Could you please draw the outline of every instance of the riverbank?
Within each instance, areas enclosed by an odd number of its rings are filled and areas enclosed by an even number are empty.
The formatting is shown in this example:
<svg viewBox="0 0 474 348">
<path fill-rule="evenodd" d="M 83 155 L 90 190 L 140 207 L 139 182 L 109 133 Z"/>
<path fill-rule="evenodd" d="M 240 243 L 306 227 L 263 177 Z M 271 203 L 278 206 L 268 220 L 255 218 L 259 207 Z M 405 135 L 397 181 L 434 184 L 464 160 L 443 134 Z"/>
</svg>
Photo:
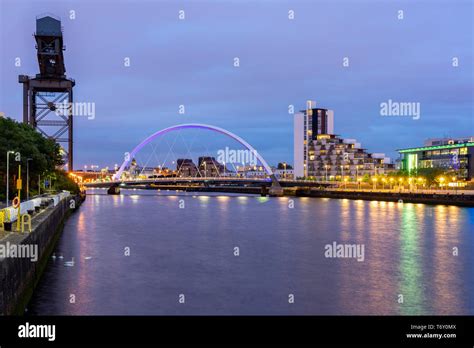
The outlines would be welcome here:
<svg viewBox="0 0 474 348">
<path fill-rule="evenodd" d="M 430 192 L 425 191 L 415 192 L 406 191 L 402 192 L 386 190 L 375 191 L 369 190 L 355 190 L 325 189 L 306 187 L 285 187 L 283 190 L 283 196 L 309 197 L 322 198 L 343 199 L 397 202 L 429 204 L 432 205 L 453 205 L 467 207 L 474 207 L 474 194 L 467 194 L 463 191 L 455 192 L 444 191 Z M 251 186 L 247 187 L 243 186 L 196 186 L 176 185 L 148 186 L 138 187 L 139 188 L 153 190 L 172 190 L 188 192 L 213 192 L 232 193 L 268 195 L 268 187 Z"/>
<path fill-rule="evenodd" d="M 8 232 L 3 233 L 0 242 L 0 249 L 2 253 L 0 260 L 0 315 L 19 315 L 23 314 L 25 307 L 32 295 L 34 288 L 40 279 L 48 259 L 62 231 L 64 222 L 71 213 L 79 207 L 85 197 L 77 196 L 67 196 L 56 203 L 52 201 L 48 206 L 33 215 L 32 220 L 32 229 L 30 233 Z"/>
<path fill-rule="evenodd" d="M 356 190 L 352 191 L 348 190 L 326 190 L 306 188 L 293 188 L 289 189 L 285 189 L 285 195 L 301 197 L 309 197 L 358 200 L 378 201 L 382 201 L 406 203 L 417 203 L 435 205 L 452 205 L 468 207 L 474 207 L 474 195 L 461 193 L 462 194 L 448 193 L 430 193 L 379 191 L 370 191 Z"/>
</svg>

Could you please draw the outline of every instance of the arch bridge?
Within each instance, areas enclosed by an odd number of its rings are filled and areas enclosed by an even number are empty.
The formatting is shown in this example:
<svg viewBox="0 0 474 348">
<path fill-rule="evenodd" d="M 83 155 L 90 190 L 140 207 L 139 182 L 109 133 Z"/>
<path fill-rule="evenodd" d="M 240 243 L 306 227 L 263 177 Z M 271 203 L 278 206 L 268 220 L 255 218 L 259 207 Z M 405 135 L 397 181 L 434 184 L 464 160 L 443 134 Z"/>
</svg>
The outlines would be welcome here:
<svg viewBox="0 0 474 348">
<path fill-rule="evenodd" d="M 201 129 L 225 135 L 236 141 L 245 147 L 249 151 L 255 155 L 265 170 L 271 182 L 270 194 L 281 195 L 283 191 L 278 181 L 271 168 L 263 157 L 257 152 L 253 146 L 237 135 L 229 131 L 219 127 L 205 124 L 190 123 L 188 124 L 181 124 L 173 126 L 157 131 L 146 138 L 131 150 L 126 157 L 118 170 L 113 177 L 112 184 L 116 189 L 121 182 L 121 178 L 124 171 L 130 164 L 132 160 L 141 149 L 154 140 L 165 134 L 176 131 L 186 129 Z M 206 179 L 201 178 L 183 178 L 183 180 L 200 182 Z M 211 180 L 223 180 L 232 181 L 232 178 L 214 178 Z M 268 179 L 250 179 L 254 182 L 264 181 L 268 182 Z M 234 182 L 243 183 L 247 180 L 237 179 Z M 134 184 L 134 182 L 127 181 L 126 184 Z M 115 192 L 119 191 L 117 188 Z"/>
</svg>

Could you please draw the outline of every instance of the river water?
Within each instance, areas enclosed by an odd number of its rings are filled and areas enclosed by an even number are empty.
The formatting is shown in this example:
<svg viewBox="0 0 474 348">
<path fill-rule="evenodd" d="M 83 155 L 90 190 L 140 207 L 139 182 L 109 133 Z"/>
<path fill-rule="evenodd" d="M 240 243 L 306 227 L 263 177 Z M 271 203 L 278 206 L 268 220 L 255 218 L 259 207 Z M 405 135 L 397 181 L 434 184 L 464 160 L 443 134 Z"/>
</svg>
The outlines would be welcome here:
<svg viewBox="0 0 474 348">
<path fill-rule="evenodd" d="M 450 206 L 308 198 L 265 198 L 257 196 L 202 194 L 166 191 L 123 190 L 120 196 L 107 195 L 104 189 L 89 190 L 87 199 L 77 212 L 68 219 L 54 253 L 27 309 L 30 315 L 72 315 L 247 314 L 301 314 L 305 315 L 344 314 L 369 315 L 474 314 L 474 209 Z M 358 246 L 359 257 L 326 257 L 334 244 Z"/>
</svg>

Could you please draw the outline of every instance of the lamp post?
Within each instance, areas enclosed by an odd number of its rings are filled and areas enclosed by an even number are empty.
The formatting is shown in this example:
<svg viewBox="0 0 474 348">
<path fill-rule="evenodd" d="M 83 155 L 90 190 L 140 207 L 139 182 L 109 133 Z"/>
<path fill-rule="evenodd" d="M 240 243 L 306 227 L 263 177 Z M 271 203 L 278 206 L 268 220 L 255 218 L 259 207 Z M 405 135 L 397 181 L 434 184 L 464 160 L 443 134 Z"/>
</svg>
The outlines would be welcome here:
<svg viewBox="0 0 474 348">
<path fill-rule="evenodd" d="M 325 167 L 326 173 L 326 184 L 328 181 L 328 166 L 326 163 Z"/>
<path fill-rule="evenodd" d="M 442 191 L 442 188 L 444 185 L 445 178 L 444 177 L 440 177 L 439 181 L 440 179 L 440 187 Z"/>
<path fill-rule="evenodd" d="M 18 178 L 16 184 L 18 192 L 17 194 L 18 202 L 19 202 L 17 210 L 17 231 L 20 231 L 21 227 L 21 206 L 20 202 L 21 198 L 22 182 L 21 175 L 21 164 L 19 164 L 18 167 Z"/>
<path fill-rule="evenodd" d="M 7 151 L 7 166 L 6 183 L 6 207 L 8 207 L 9 201 L 9 156 L 10 154 L 14 154 L 14 151 Z"/>
<path fill-rule="evenodd" d="M 377 178 L 375 177 L 373 178 L 372 179 L 373 185 L 373 189 L 376 190 L 376 188 Z"/>
<path fill-rule="evenodd" d="M 362 178 L 357 178 L 358 185 L 359 191 L 361 188 L 361 184 Z"/>
<path fill-rule="evenodd" d="M 389 179 L 390 183 L 390 190 L 392 190 L 394 178 L 391 178 Z"/>
<path fill-rule="evenodd" d="M 26 184 L 27 196 L 27 200 L 29 200 L 29 161 L 30 161 L 34 160 L 31 158 L 27 158 L 26 162 L 27 166 L 27 179 Z"/>
</svg>

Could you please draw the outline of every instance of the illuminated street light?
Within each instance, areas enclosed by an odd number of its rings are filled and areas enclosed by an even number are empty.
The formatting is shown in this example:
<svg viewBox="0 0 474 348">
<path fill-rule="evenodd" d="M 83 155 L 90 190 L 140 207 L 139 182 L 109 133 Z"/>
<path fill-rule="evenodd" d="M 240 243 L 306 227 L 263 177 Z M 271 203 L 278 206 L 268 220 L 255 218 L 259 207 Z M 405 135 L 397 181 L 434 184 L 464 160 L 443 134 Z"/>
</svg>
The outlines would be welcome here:
<svg viewBox="0 0 474 348">
<path fill-rule="evenodd" d="M 440 178 L 439 176 L 439 183 L 440 181 L 439 185 L 441 189 L 444 185 L 445 179 L 446 181 L 445 177 L 441 176 Z"/>
<path fill-rule="evenodd" d="M 27 179 L 26 186 L 27 196 L 27 200 L 29 200 L 29 161 L 30 161 L 34 160 L 31 158 L 27 158 L 26 162 L 27 166 Z"/>
<path fill-rule="evenodd" d="M 373 186 L 374 191 L 376 189 L 377 179 L 378 178 L 374 177 L 372 178 Z"/>
</svg>

